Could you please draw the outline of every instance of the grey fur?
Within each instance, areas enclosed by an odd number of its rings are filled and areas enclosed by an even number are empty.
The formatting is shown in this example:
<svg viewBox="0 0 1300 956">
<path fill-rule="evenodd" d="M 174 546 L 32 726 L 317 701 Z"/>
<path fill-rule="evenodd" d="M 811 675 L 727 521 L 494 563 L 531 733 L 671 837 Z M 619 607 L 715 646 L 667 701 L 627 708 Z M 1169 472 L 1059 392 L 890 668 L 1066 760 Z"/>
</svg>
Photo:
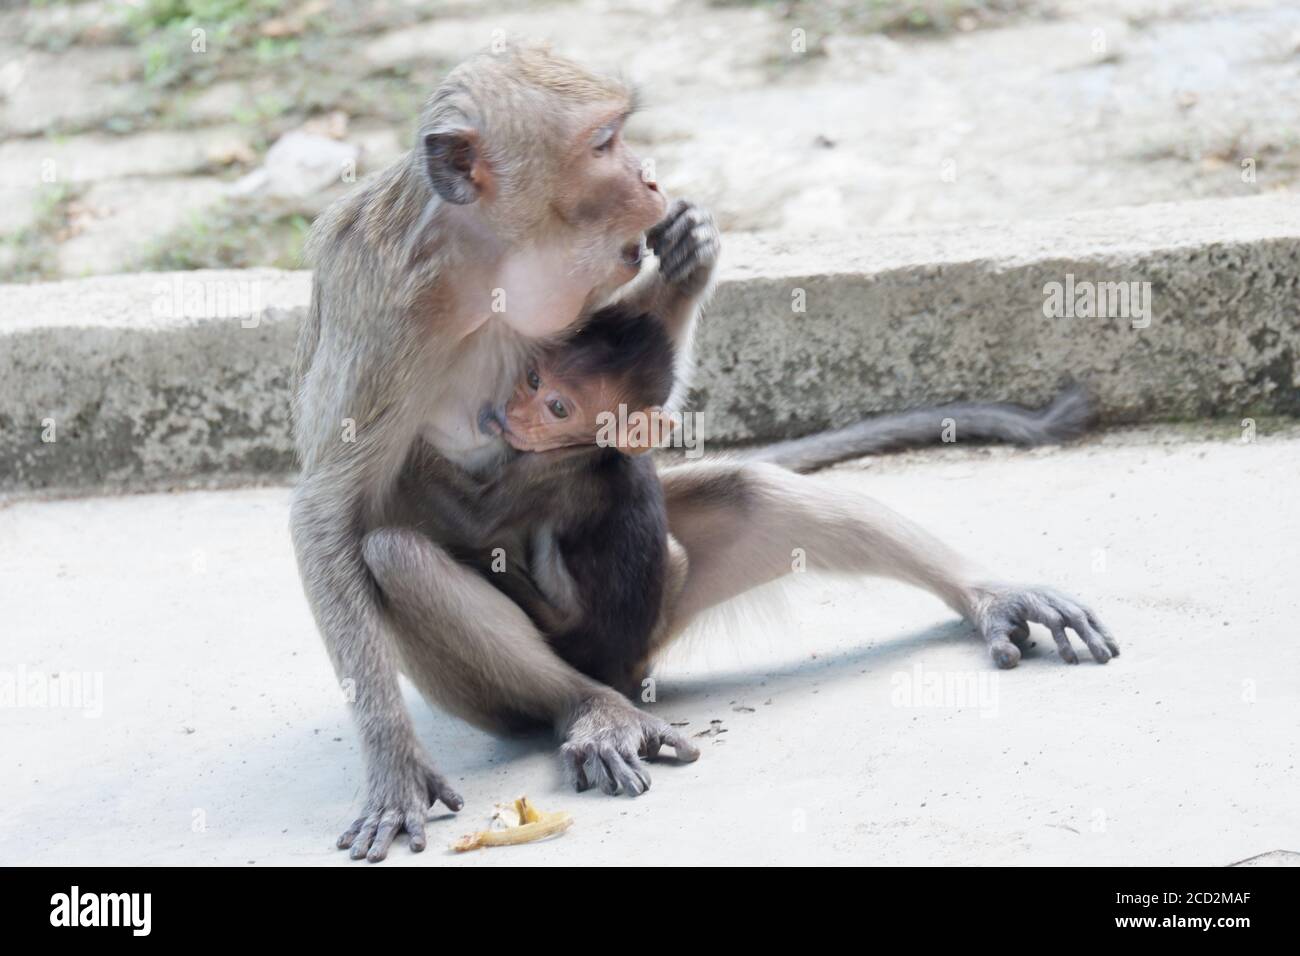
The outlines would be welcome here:
<svg viewBox="0 0 1300 956">
<path fill-rule="evenodd" d="M 400 666 L 427 697 L 483 726 L 509 727 L 515 717 L 544 720 L 572 739 L 600 713 L 606 736 L 582 743 L 613 762 L 628 739 L 648 745 L 671 736 L 671 729 L 555 658 L 521 610 L 436 543 L 451 525 L 429 500 L 408 496 L 442 486 L 449 474 L 470 485 L 493 467 L 501 446 L 460 442 L 461 405 L 477 409 L 514 383 L 530 346 L 513 324 L 490 316 L 487 304 L 496 276 L 546 276 L 552 284 L 567 283 L 575 321 L 587 300 L 609 296 L 620 237 L 594 234 L 575 236 L 554 220 L 548 188 L 555 175 L 561 125 L 552 121 L 574 104 L 607 101 L 621 88 L 535 47 L 473 58 L 450 74 L 421 117 L 422 132 L 469 124 L 482 133 L 493 158 L 495 205 L 479 214 L 481 203 L 448 205 L 430 182 L 422 136 L 407 157 L 359 187 L 317 219 L 308 249 L 315 268 L 311 303 L 296 353 L 295 438 L 303 471 L 291 505 L 291 531 L 306 595 L 339 678 L 354 689 L 352 708 L 367 765 L 363 814 L 337 841 L 356 858 L 382 860 L 398 832 L 410 831 L 412 850 L 424 848 L 423 819 L 435 799 L 456 811 L 463 803 L 414 735 L 396 678 Z M 682 299 L 651 275 L 634 292 L 686 326 L 697 303 Z M 529 280 L 511 298 L 511 320 L 555 309 L 556 297 L 529 302 L 542 283 Z M 572 270 L 548 271 L 558 248 L 580 259 Z"/>
<path fill-rule="evenodd" d="M 311 307 L 301 330 L 296 360 L 295 437 L 304 472 L 291 504 L 291 531 L 306 594 L 337 674 L 356 691 L 352 709 L 367 764 L 363 812 L 337 841 L 355 857 L 380 861 L 403 830 L 417 852 L 427 844 L 423 821 L 434 799 L 458 810 L 463 802 L 416 738 L 398 686 L 399 666 L 430 701 L 481 726 L 502 730 L 526 720 L 545 720 L 563 739 L 564 766 L 576 784 L 636 795 L 650 784 L 644 763 L 667 745 L 683 760 L 696 759 L 698 751 L 672 727 L 556 658 L 521 608 L 454 557 L 456 496 L 492 476 L 501 446 L 464 439 L 481 407 L 508 394 L 532 346 L 522 333 L 554 311 L 568 324 L 617 293 L 620 299 L 663 318 L 678 343 L 679 382 L 684 382 L 694 321 L 713 281 L 718 240 L 706 212 L 677 204 L 649 238 L 661 261 L 619 290 L 624 273 L 605 267 L 619 247 L 613 234 L 561 235 L 548 194 L 561 155 L 554 130 L 573 104 L 607 101 L 616 85 L 533 48 L 474 58 L 450 74 L 421 117 L 423 132 L 467 124 L 483 134 L 496 200 L 448 205 L 430 183 L 422 138 L 406 158 L 361 186 L 317 219 L 309 248 L 315 268 Z M 1118 650 L 1091 611 L 1055 592 L 993 584 L 939 541 L 884 507 L 765 463 L 705 462 L 662 472 L 677 583 L 665 593 L 659 648 L 679 634 L 700 611 L 790 572 L 791 548 L 803 548 L 815 570 L 887 575 L 930 590 L 977 625 L 1002 667 L 1030 621 L 1076 630 L 1100 662 Z M 507 317 L 490 316 L 484 303 L 494 281 L 522 274 Z"/>
<path fill-rule="evenodd" d="M 846 427 L 738 452 L 736 460 L 774 463 L 803 474 L 847 459 L 887 451 L 941 443 L 948 421 L 954 432 L 953 441 L 1001 441 L 1027 446 L 1064 442 L 1082 435 L 1091 413 L 1086 393 L 1075 385 L 1065 388 L 1045 409 L 1033 410 L 1010 404 L 958 403 L 909 410 L 872 417 Z"/>
</svg>

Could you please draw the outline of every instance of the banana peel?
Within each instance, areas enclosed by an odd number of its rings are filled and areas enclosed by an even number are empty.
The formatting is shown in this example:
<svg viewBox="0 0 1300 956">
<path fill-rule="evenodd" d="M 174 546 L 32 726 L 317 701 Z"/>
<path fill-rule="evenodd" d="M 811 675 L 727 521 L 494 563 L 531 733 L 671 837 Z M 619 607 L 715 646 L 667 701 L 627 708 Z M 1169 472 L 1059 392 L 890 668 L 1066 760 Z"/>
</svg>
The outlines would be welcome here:
<svg viewBox="0 0 1300 956">
<path fill-rule="evenodd" d="M 573 818 L 569 813 L 561 811 L 549 812 L 539 811 L 525 796 L 521 796 L 511 804 L 498 804 L 493 819 L 497 827 L 466 835 L 451 845 L 452 851 L 465 852 L 485 847 L 516 845 L 538 841 L 564 832 L 573 824 Z"/>
</svg>

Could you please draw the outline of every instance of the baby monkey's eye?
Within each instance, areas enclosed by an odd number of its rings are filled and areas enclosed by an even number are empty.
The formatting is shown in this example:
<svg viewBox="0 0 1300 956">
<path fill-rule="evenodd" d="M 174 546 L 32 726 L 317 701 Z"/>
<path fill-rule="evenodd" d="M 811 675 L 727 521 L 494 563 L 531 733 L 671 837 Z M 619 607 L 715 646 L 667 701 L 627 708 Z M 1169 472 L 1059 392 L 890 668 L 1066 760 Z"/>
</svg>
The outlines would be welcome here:
<svg viewBox="0 0 1300 956">
<path fill-rule="evenodd" d="M 551 412 L 558 418 L 562 419 L 568 417 L 568 412 L 562 401 L 558 399 L 552 399 L 547 404 Z"/>
<path fill-rule="evenodd" d="M 541 386 L 540 377 L 535 369 L 530 369 L 527 374 L 526 380 L 529 387 L 535 391 Z"/>
</svg>

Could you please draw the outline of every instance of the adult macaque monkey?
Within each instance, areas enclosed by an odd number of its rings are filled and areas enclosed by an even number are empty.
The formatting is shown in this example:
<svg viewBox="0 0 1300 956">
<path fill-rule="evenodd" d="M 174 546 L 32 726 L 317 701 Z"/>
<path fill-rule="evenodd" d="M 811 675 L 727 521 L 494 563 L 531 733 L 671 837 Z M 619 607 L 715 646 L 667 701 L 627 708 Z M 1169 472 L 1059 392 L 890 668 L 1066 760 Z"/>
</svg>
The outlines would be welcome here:
<svg viewBox="0 0 1300 956">
<path fill-rule="evenodd" d="M 666 743 L 689 754 L 691 746 L 666 723 L 633 707 L 624 697 L 564 665 L 540 638 L 523 611 L 436 544 L 436 514 L 417 531 L 405 518 L 418 508 L 424 465 L 432 457 L 475 475 L 490 472 L 505 443 L 479 432 L 478 411 L 508 396 L 536 339 L 562 330 L 637 275 L 643 234 L 665 216 L 665 200 L 622 139 L 622 125 L 634 106 L 628 89 L 536 47 L 512 47 L 498 55 L 478 55 L 451 72 L 424 109 L 415 150 L 328 210 L 314 227 L 310 250 L 315 269 L 312 299 L 296 356 L 295 437 L 304 471 L 291 508 L 291 529 L 305 590 L 337 672 L 350 689 L 368 770 L 364 814 L 338 841 L 357 857 L 382 860 L 397 832 L 408 831 L 413 850 L 425 848 L 425 813 L 436 798 L 456 810 L 463 804 L 414 736 L 396 681 L 399 665 L 428 697 L 483 726 L 502 726 L 519 716 L 553 722 L 575 748 L 607 740 L 634 761 L 638 748 Z M 663 318 L 693 314 L 703 287 L 673 286 L 651 275 L 632 291 Z M 667 254 L 692 235 L 695 212 L 689 208 L 675 217 Z"/>
<path fill-rule="evenodd" d="M 291 528 L 304 587 L 339 677 L 349 686 L 366 760 L 367 792 L 363 813 L 338 840 L 354 857 L 380 861 L 403 829 L 416 852 L 426 846 L 425 819 L 435 799 L 456 810 L 463 804 L 415 737 L 398 688 L 399 667 L 432 701 L 484 727 L 509 727 L 520 718 L 551 723 L 562 737 L 565 763 L 577 784 L 637 794 L 650 783 L 642 761 L 669 745 L 685 760 L 698 754 L 677 730 L 559 660 L 522 610 L 444 548 L 430 484 L 448 467 L 468 481 L 490 478 L 504 443 L 479 431 L 478 411 L 509 396 L 537 339 L 552 335 L 601 304 L 637 273 L 641 236 L 648 231 L 659 262 L 622 291 L 621 300 L 687 330 L 711 279 L 717 244 L 708 216 L 683 203 L 670 212 L 620 135 L 633 103 L 627 89 L 535 47 L 512 47 L 502 54 L 477 56 L 451 72 L 427 105 L 413 152 L 330 208 L 313 230 L 314 286 L 297 354 L 296 439 L 304 471 L 292 503 Z M 1064 630 L 1071 627 L 1101 663 L 1119 651 L 1090 611 L 1056 592 L 992 583 L 927 533 L 881 506 L 769 464 L 713 462 L 668 469 L 662 475 L 670 532 L 687 553 L 688 575 L 669 601 L 660 635 L 674 637 L 701 611 L 789 572 L 793 547 L 805 550 L 809 569 L 888 575 L 928 589 L 977 626 L 1000 667 L 1015 666 L 1031 620 L 1048 626 L 1066 660 L 1076 660 Z"/>
</svg>

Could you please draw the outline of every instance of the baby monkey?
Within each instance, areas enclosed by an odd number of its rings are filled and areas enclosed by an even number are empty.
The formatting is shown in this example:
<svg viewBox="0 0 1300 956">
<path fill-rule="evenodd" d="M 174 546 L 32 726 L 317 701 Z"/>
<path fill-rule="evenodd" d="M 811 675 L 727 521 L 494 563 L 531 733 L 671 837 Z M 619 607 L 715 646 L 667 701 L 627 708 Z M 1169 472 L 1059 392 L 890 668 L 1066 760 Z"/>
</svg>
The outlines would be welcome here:
<svg viewBox="0 0 1300 956">
<path fill-rule="evenodd" d="M 508 595 L 537 623 L 558 655 L 585 674 L 632 697 L 647 669 L 670 570 L 667 517 L 660 480 L 648 455 L 657 434 L 671 424 L 661 410 L 674 385 L 674 344 L 657 317 L 616 304 L 598 311 L 574 333 L 540 351 L 503 409 L 483 408 L 478 421 L 482 430 L 500 434 L 516 452 L 496 479 L 477 496 L 473 509 L 485 521 L 482 541 L 513 543 L 506 556 L 525 555 L 522 569 L 517 559 L 485 577 Z M 639 427 L 619 428 L 630 421 Z"/>
</svg>

